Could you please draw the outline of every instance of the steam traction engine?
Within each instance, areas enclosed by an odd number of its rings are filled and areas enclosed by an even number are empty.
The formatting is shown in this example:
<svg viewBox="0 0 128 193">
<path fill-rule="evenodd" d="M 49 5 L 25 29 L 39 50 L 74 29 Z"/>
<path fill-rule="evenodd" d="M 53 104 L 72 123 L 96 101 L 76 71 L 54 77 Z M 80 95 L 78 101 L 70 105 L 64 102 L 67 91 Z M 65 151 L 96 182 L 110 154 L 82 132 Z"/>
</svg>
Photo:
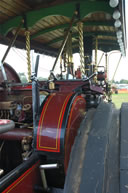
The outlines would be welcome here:
<svg viewBox="0 0 128 193">
<path fill-rule="evenodd" d="M 102 47 L 102 43 L 98 42 L 103 33 L 98 33 L 98 29 L 93 28 L 88 37 L 83 34 L 90 29 L 84 30 L 85 21 L 92 22 L 96 15 L 96 21 L 103 16 L 105 22 L 99 24 L 103 26 L 107 20 L 111 24 L 111 17 L 108 18 L 112 12 L 112 8 L 105 2 L 102 3 L 97 0 L 95 2 L 87 1 L 86 3 L 83 1 L 78 2 L 70 1 L 65 4 L 62 0 L 61 3 L 51 1 L 42 3 L 32 4 L 30 1 L 24 0 L 33 10 L 36 4 L 37 8 L 34 20 L 31 20 L 32 11 L 23 16 L 21 22 L 15 33 L 14 38 L 7 50 L 1 62 L 0 79 L 0 192 L 5 193 L 31 193 L 48 192 L 53 193 L 57 192 L 72 193 L 90 193 L 97 192 L 126 193 L 127 175 L 127 154 L 124 150 L 127 145 L 123 140 L 125 137 L 127 119 L 126 118 L 128 105 L 124 104 L 120 111 L 115 109 L 111 101 L 111 88 L 107 78 L 108 62 L 107 53 L 106 56 L 106 62 L 105 66 L 99 66 L 97 59 L 97 54 L 98 46 Z M 48 46 L 53 44 L 60 40 L 54 39 L 47 43 L 46 49 L 49 55 L 53 50 L 56 51 L 56 58 L 47 81 L 39 81 L 37 77 L 39 62 L 39 54 L 36 58 L 36 62 L 32 62 L 32 74 L 31 72 L 30 49 L 30 33 L 33 22 L 36 22 L 41 19 L 40 14 L 44 14 L 44 19 L 48 14 L 52 15 L 59 14 L 66 14 L 63 5 L 73 11 L 73 16 L 68 12 L 71 21 L 66 24 L 59 24 L 59 26 L 50 26 L 53 31 L 60 28 L 65 28 L 63 37 L 58 49 Z M 10 48 L 14 43 L 19 33 L 20 38 L 15 42 L 22 41 L 22 31 L 25 31 L 28 71 L 28 83 L 22 83 L 16 71 L 8 64 L 4 62 Z M 74 68 L 72 52 L 78 52 L 79 46 L 80 62 L 80 66 L 75 72 Z M 37 34 L 41 35 L 50 32 L 50 28 L 44 29 L 31 36 L 31 38 L 36 38 Z M 60 74 L 55 75 L 54 70 L 60 58 Z M 105 43 L 105 49 L 108 51 L 119 47 L 116 42 L 112 47 L 111 43 L 109 49 Z M 92 50 L 95 49 L 95 62 L 92 66 Z M 7 27 L 7 31 L 11 30 L 9 20 L 7 26 L 2 28 L 4 31 Z M 97 14 L 92 7 L 92 3 L 96 3 L 96 7 Z M 40 4 L 43 8 L 44 12 L 40 12 Z M 114 34 L 117 27 L 113 28 L 112 26 L 109 30 L 113 29 Z M 123 10 L 124 3 L 119 3 Z M 15 22 L 19 21 L 19 17 L 17 17 Z M 77 34 L 73 33 L 77 28 Z M 125 49 L 121 49 L 123 55 Z M 121 125 L 121 131 L 119 131 L 119 125 Z M 32 45 L 37 45 L 33 41 Z M 111 40 L 115 41 L 114 36 Z M 17 27 L 14 22 L 13 26 Z M 103 13 L 99 13 L 102 9 Z M 101 68 L 105 69 L 102 72 Z M 94 14 L 91 13 L 91 9 Z"/>
<path fill-rule="evenodd" d="M 71 148 L 73 144 L 79 128 L 82 121 L 85 116 L 87 108 L 89 108 L 89 100 L 94 106 L 98 106 L 98 97 L 95 97 L 96 93 L 98 96 L 103 93 L 102 89 L 91 85 L 88 79 L 82 80 L 56 80 L 52 82 L 42 82 L 38 83 L 34 76 L 32 76 L 32 83 L 22 84 L 19 79 L 16 73 L 8 64 L 4 64 L 5 71 L 11 83 L 8 83 L 1 80 L 1 100 L 0 104 L 1 126 L 1 133 L 0 137 L 1 145 L 1 155 L 0 168 L 2 180 L 1 181 L 1 190 L 6 193 L 9 189 L 13 192 L 19 191 L 24 187 L 24 183 L 29 185 L 24 191 L 31 191 L 29 192 L 38 191 L 52 191 L 47 188 L 50 187 L 54 187 L 63 188 L 65 175 L 66 174 L 70 157 Z M 33 108 L 33 114 L 32 111 L 32 94 L 34 99 Z M 47 88 L 52 84 L 54 84 L 54 88 Z M 34 191 L 33 188 L 32 181 L 34 181 Z M 43 181 L 43 187 L 42 185 L 41 178 Z M 34 117 L 34 124 L 32 123 Z M 48 182 L 46 184 L 46 177 Z M 35 129 L 33 130 L 33 124 Z"/>
</svg>

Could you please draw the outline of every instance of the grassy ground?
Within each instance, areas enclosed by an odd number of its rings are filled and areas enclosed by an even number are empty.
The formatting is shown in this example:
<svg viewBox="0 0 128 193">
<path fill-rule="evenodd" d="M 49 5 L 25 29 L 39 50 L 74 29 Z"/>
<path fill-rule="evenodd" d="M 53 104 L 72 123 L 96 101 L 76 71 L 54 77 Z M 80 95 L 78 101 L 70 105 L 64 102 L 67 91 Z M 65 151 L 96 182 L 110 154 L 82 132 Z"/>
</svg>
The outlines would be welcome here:
<svg viewBox="0 0 128 193">
<path fill-rule="evenodd" d="M 115 104 L 116 108 L 120 108 L 122 103 L 124 102 L 128 102 L 128 93 L 124 93 L 122 94 L 113 94 L 112 97 L 112 102 Z"/>
</svg>

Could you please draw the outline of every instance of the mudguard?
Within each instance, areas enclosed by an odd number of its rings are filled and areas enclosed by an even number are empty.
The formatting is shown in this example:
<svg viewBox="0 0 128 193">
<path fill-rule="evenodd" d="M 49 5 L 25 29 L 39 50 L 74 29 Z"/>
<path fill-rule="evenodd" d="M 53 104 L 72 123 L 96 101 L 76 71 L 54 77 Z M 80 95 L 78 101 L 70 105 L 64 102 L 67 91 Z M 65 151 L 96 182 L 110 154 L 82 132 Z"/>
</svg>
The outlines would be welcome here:
<svg viewBox="0 0 128 193">
<path fill-rule="evenodd" d="M 82 120 L 83 119 L 86 108 L 86 102 L 84 98 L 79 94 L 75 94 L 74 92 L 62 93 L 64 92 L 60 92 L 58 93 L 54 93 L 47 96 L 41 107 L 40 116 L 38 121 L 37 122 L 37 126 L 34 130 L 34 146 L 35 150 L 41 153 L 54 153 L 57 155 L 64 155 L 64 149 L 66 148 L 70 149 L 72 145 L 78 129 Z M 66 150 L 65 153 L 68 154 L 70 150 Z"/>
</svg>

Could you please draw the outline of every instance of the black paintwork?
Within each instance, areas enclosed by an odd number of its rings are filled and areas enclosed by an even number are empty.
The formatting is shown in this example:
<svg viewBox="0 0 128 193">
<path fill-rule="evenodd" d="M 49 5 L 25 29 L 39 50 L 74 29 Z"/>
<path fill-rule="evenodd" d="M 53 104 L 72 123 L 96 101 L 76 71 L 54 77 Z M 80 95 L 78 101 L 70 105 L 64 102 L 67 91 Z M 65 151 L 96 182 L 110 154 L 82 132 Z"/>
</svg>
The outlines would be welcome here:
<svg viewBox="0 0 128 193">
<path fill-rule="evenodd" d="M 121 114 L 120 131 L 120 193 L 127 193 L 128 191 L 128 103 L 123 103 L 121 107 Z"/>
</svg>

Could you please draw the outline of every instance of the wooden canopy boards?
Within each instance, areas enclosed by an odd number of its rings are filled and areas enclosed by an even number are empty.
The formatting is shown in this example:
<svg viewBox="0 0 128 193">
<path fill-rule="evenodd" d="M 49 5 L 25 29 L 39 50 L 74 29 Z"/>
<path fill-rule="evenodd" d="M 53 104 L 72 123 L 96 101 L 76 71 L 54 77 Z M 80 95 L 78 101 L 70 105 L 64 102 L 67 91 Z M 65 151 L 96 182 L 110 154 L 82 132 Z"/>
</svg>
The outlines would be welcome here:
<svg viewBox="0 0 128 193">
<path fill-rule="evenodd" d="M 124 50 L 126 47 L 126 43 L 125 20 L 125 1 L 119 1 L 119 5 L 115 8 L 120 11 L 120 17 L 121 25 L 119 28 L 114 26 L 115 21 L 113 18 L 113 14 L 116 9 L 109 6 L 109 1 L 102 0 L 97 0 L 93 1 L 89 0 L 67 0 L 39 1 L 35 1 L 33 3 L 28 0 L 7 0 L 1 0 L 0 13 L 0 43 L 8 44 L 7 38 L 11 39 L 13 35 L 18 27 L 21 20 L 25 19 L 25 24 L 23 24 L 22 28 L 15 44 L 18 48 L 25 48 L 25 41 L 24 34 L 26 26 L 30 32 L 31 36 L 30 35 L 31 43 L 31 48 L 39 52 L 47 54 L 56 56 L 59 49 L 64 38 L 63 34 L 65 29 L 69 26 L 73 13 L 79 8 L 79 19 L 83 24 L 83 33 L 84 37 L 92 36 L 94 38 L 96 35 L 98 39 L 99 49 L 106 52 L 116 49 L 116 50 L 120 50 L 118 39 L 116 35 L 118 31 L 121 31 Z M 78 48 L 79 44 L 78 41 L 77 20 L 73 25 L 72 35 L 73 37 L 73 53 L 78 52 Z M 93 48 L 95 48 L 95 40 L 93 40 Z"/>
</svg>

